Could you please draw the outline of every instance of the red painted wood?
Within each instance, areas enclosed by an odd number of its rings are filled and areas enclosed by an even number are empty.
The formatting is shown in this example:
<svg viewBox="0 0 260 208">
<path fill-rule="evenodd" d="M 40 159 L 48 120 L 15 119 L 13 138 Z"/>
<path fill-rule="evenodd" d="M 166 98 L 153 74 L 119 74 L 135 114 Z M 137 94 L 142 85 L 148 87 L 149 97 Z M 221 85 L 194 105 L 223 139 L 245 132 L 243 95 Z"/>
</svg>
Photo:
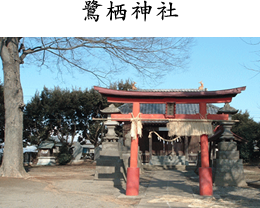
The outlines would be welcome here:
<svg viewBox="0 0 260 208">
<path fill-rule="evenodd" d="M 166 119 L 165 114 L 141 114 L 141 118 L 144 119 L 165 119 L 165 117 Z"/>
<path fill-rule="evenodd" d="M 133 116 L 129 113 L 130 114 L 111 114 L 111 119 L 114 119 L 118 121 L 125 121 L 125 119 L 129 119 L 129 121 L 132 117 Z"/>
<path fill-rule="evenodd" d="M 140 172 L 139 168 L 135 168 L 129 167 L 127 170 L 127 176 L 126 191 L 126 195 L 131 196 L 137 196 L 139 193 L 139 172 Z"/>
<path fill-rule="evenodd" d="M 199 181 L 200 195 L 205 196 L 211 196 L 213 195 L 213 191 L 212 176 L 212 168 L 206 167 L 208 168 L 202 167 L 200 167 L 199 170 Z"/>
<path fill-rule="evenodd" d="M 199 181 L 200 191 L 200 195 L 206 195 L 210 196 L 213 195 L 212 178 L 212 170 L 209 166 L 209 160 L 208 141 L 208 135 L 203 134 L 200 138 L 201 148 L 201 166 L 199 169 Z"/>
<path fill-rule="evenodd" d="M 201 119 L 201 118 L 200 114 L 176 114 L 175 117 L 175 119 Z M 165 116 L 165 114 L 142 114 L 141 113 L 140 118 L 145 119 L 167 119 Z M 116 120 L 119 121 L 125 121 L 125 119 L 129 119 L 129 121 L 132 117 L 132 115 L 130 114 L 111 114 L 111 118 Z M 228 115 L 224 114 L 207 114 L 207 119 L 216 120 L 228 120 Z"/>
<path fill-rule="evenodd" d="M 139 194 L 139 177 L 138 158 L 138 135 L 136 134 L 135 138 L 132 138 L 131 140 L 130 159 L 130 166 L 127 170 L 127 180 L 126 191 L 126 195 L 134 196 Z M 136 117 L 137 117 L 140 111 L 140 103 L 135 102 L 134 104 L 133 102 L 133 116 Z"/>
<path fill-rule="evenodd" d="M 200 136 L 201 150 L 201 167 L 209 167 L 209 158 L 208 143 L 208 135 L 203 134 L 203 135 Z"/>
<path fill-rule="evenodd" d="M 165 119 L 165 115 L 163 114 L 142 114 L 141 113 L 140 118 L 145 119 Z M 132 117 L 132 115 L 130 114 L 111 114 L 111 118 L 114 119 L 116 119 L 118 121 L 124 121 L 125 119 L 129 119 L 129 121 Z"/>
<path fill-rule="evenodd" d="M 199 110 L 201 118 L 204 119 L 206 118 L 207 111 L 207 107 L 205 102 L 200 102 L 199 105 Z"/>
<path fill-rule="evenodd" d="M 201 119 L 200 115 L 198 114 L 176 114 L 175 117 L 177 119 Z"/>
<path fill-rule="evenodd" d="M 107 98 L 108 102 L 115 103 L 131 103 L 135 102 L 144 103 L 160 103 L 175 102 L 176 104 L 181 103 L 185 104 L 196 103 L 204 102 L 207 103 L 228 103 L 232 101 L 232 97 L 228 97 L 220 98 L 222 97 L 216 98 L 175 98 L 160 98 L 156 99 L 148 98 L 140 98 L 122 97 L 110 97 L 108 96 Z"/>
<path fill-rule="evenodd" d="M 228 114 L 208 114 L 207 117 L 207 119 L 218 120 L 228 120 L 228 116 L 229 118 Z"/>
</svg>

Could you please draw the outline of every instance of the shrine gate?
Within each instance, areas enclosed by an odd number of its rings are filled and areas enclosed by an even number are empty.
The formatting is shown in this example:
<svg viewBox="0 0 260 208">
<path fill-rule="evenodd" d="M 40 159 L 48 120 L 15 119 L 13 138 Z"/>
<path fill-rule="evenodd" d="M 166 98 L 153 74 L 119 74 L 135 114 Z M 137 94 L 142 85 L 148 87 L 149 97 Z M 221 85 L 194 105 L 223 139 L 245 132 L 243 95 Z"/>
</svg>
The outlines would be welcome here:
<svg viewBox="0 0 260 208">
<path fill-rule="evenodd" d="M 212 182 L 212 171 L 209 165 L 208 136 L 208 131 L 206 130 L 211 124 L 214 121 L 228 120 L 229 118 L 228 114 L 211 114 L 207 113 L 207 104 L 216 103 L 230 103 L 235 96 L 243 91 L 247 87 L 242 87 L 230 89 L 214 91 L 198 90 L 161 90 L 151 91 L 147 90 L 143 91 L 141 90 L 125 91 L 108 89 L 95 86 L 94 89 L 103 95 L 107 97 L 108 102 L 115 103 L 133 103 L 133 112 L 128 114 L 112 114 L 111 119 L 118 121 L 131 121 L 132 125 L 131 130 L 131 134 L 130 165 L 127 171 L 126 195 L 134 196 L 139 194 L 139 178 L 138 157 L 138 140 L 142 132 L 141 120 L 167 120 L 173 124 L 172 134 L 183 132 L 181 128 L 186 128 L 186 131 L 195 131 L 200 133 L 201 153 L 201 168 L 199 168 L 199 175 L 200 195 L 213 195 Z M 165 114 L 140 114 L 140 103 L 163 103 L 166 107 Z M 199 104 L 199 113 L 195 114 L 175 114 L 175 104 Z M 198 132 L 196 126 L 200 126 Z M 178 122 L 178 129 L 176 125 Z"/>
</svg>

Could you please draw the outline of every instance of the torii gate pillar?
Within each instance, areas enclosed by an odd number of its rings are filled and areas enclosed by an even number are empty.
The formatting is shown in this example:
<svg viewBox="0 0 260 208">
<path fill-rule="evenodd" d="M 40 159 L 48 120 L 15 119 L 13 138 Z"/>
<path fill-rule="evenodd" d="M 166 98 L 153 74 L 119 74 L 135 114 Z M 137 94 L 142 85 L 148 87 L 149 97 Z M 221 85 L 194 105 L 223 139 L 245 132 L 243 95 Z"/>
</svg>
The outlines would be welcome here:
<svg viewBox="0 0 260 208">
<path fill-rule="evenodd" d="M 200 136 L 201 152 L 201 166 L 199 169 L 199 181 L 200 195 L 204 196 L 212 196 L 213 194 L 212 172 L 212 168 L 209 167 L 209 159 L 208 140 L 208 135 L 204 134 Z M 206 118 L 207 112 L 207 108 L 206 103 L 200 103 L 200 116 L 201 114 L 203 118 Z"/>
<path fill-rule="evenodd" d="M 131 141 L 130 158 L 130 166 L 127 170 L 127 178 L 126 191 L 126 195 L 131 196 L 135 196 L 139 195 L 139 177 L 138 158 L 138 137 L 137 133 L 134 139 L 133 137 Z M 136 117 L 137 117 L 140 111 L 140 103 L 138 102 L 134 102 L 133 105 L 133 116 Z"/>
<path fill-rule="evenodd" d="M 200 195 L 204 196 L 212 196 L 213 194 L 212 172 L 212 168 L 209 167 L 209 161 L 208 142 L 208 135 L 203 134 L 200 138 L 201 146 L 201 166 L 199 169 L 199 181 Z"/>
</svg>

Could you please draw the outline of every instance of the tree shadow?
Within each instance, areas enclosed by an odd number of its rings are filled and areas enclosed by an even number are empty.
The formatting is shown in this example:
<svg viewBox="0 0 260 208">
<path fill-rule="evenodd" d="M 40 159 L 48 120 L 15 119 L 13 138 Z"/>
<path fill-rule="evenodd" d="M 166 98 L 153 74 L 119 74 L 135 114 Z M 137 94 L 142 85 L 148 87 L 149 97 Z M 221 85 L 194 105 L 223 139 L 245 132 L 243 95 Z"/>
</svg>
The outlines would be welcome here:
<svg viewBox="0 0 260 208">
<path fill-rule="evenodd" d="M 251 182 L 252 183 L 246 183 L 249 185 L 244 187 L 232 186 L 219 186 L 213 185 L 213 197 L 217 199 L 220 198 L 224 200 L 225 201 L 231 201 L 238 205 L 242 207 L 260 207 L 260 185 L 256 184 L 255 185 Z M 191 172 L 186 172 L 188 173 L 184 173 L 189 181 L 193 183 L 193 184 L 197 182 L 198 186 L 191 186 L 192 190 L 193 190 L 194 194 L 200 197 L 199 188 L 199 176 L 195 174 L 195 175 Z"/>
<path fill-rule="evenodd" d="M 24 166 L 24 168 L 27 173 L 30 172 L 30 171 L 32 167 L 30 166 Z"/>
<path fill-rule="evenodd" d="M 259 189 L 257 189 L 249 187 L 233 187 L 229 186 L 227 187 L 215 186 L 213 192 L 214 190 L 214 193 L 219 195 L 220 197 L 221 198 L 226 201 L 233 201 L 237 204 L 238 204 L 242 207 L 246 207 L 250 208 L 255 207 L 260 207 L 260 202 L 259 197 L 260 199 L 260 193 Z"/>
<path fill-rule="evenodd" d="M 191 175 L 186 172 L 178 170 L 173 167 L 165 167 L 167 168 L 163 168 L 160 170 L 150 170 L 152 175 L 149 184 L 148 184 L 147 180 L 145 186 L 152 188 L 158 188 L 158 191 L 162 190 L 168 187 L 173 187 L 182 192 L 192 194 L 192 188 L 190 184 L 187 184 L 186 179 L 186 178 Z M 168 179 L 163 179 L 159 178 L 152 173 L 155 171 L 167 171 L 170 178 Z M 177 176 L 179 178 L 174 178 Z"/>
<path fill-rule="evenodd" d="M 96 169 L 95 178 L 96 180 L 105 181 L 109 181 L 113 182 L 115 188 L 119 189 L 120 193 L 125 193 L 125 190 L 124 185 L 126 181 L 125 182 L 124 174 L 123 163 L 122 158 L 121 160 L 119 156 L 100 156 L 96 161 Z"/>
<path fill-rule="evenodd" d="M 166 173 L 170 176 L 179 176 L 179 178 L 167 179 L 161 179 L 156 176 L 153 176 L 148 184 L 144 184 L 148 187 L 153 189 L 159 194 L 164 189 L 171 187 L 175 187 L 174 196 L 177 192 L 177 195 L 185 197 L 185 193 L 187 193 L 189 197 L 191 193 L 193 198 L 204 199 L 206 198 L 204 196 L 200 196 L 199 189 L 199 176 L 195 174 L 192 170 L 185 171 L 181 171 L 174 169 L 166 168 L 159 170 L 155 171 L 171 171 L 176 174 Z M 213 186 L 213 196 L 209 196 L 218 203 L 223 203 L 224 206 L 226 202 L 233 203 L 237 206 L 242 207 L 260 207 L 260 190 L 258 186 L 258 188 L 246 187 L 240 187 L 230 186 L 226 187 L 218 186 Z M 222 198 L 223 202 L 217 201 L 217 200 Z M 153 172 L 155 170 L 151 170 L 151 175 L 154 175 Z M 141 187 L 141 182 L 140 185 Z M 170 194 L 172 193 L 167 193 Z"/>
</svg>

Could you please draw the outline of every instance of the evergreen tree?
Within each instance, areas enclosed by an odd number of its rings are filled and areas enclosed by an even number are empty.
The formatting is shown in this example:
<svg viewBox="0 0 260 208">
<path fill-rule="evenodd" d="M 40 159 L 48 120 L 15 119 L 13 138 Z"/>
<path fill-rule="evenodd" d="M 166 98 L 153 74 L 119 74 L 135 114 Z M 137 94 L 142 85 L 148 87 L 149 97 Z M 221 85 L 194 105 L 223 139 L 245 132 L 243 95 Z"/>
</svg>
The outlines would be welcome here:
<svg viewBox="0 0 260 208">
<path fill-rule="evenodd" d="M 238 144 L 238 148 L 240 151 L 240 155 L 244 162 L 254 161 L 259 160 L 259 151 L 258 151 L 254 148 L 258 145 L 259 148 L 260 134 L 260 123 L 255 122 L 250 116 L 248 112 L 249 111 L 245 111 L 243 114 L 240 110 L 240 112 L 232 116 L 234 120 L 239 120 L 239 122 L 234 125 L 231 131 L 238 135 L 247 140 L 247 143 L 244 143 Z"/>
<path fill-rule="evenodd" d="M 56 136 L 62 142 L 71 146 L 76 134 L 78 137 L 78 141 L 82 144 L 86 143 L 88 139 L 97 148 L 102 142 L 101 138 L 105 129 L 102 121 L 95 121 L 91 118 L 102 118 L 106 115 L 101 114 L 100 111 L 108 106 L 107 99 L 94 89 L 87 89 L 83 91 L 75 89 L 70 90 L 66 89 L 60 89 L 58 86 L 51 90 L 45 87 L 41 93 L 37 92 L 27 105 L 24 111 L 24 139 L 33 144 L 38 144 L 42 141 L 47 139 L 51 136 Z M 132 83 L 129 79 L 125 81 L 121 80 L 110 85 L 111 88 L 122 90 L 131 89 Z M 120 125 L 116 130 L 116 131 L 119 136 L 122 134 Z"/>
</svg>

